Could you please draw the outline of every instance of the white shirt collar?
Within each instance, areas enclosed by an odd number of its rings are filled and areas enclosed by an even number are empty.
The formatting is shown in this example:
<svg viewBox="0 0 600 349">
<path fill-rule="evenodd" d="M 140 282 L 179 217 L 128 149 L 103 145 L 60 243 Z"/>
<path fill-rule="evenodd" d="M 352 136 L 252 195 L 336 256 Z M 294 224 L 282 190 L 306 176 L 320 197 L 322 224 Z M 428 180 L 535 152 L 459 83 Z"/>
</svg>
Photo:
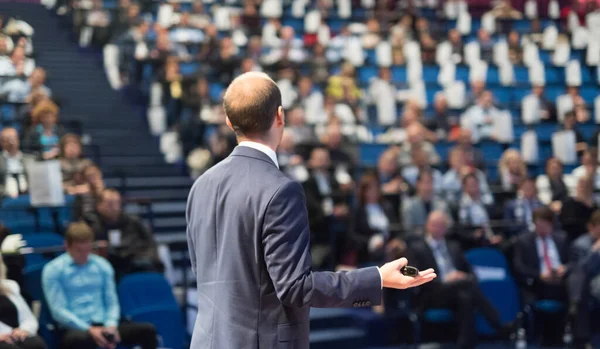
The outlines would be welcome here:
<svg viewBox="0 0 600 349">
<path fill-rule="evenodd" d="M 272 160 L 275 165 L 279 168 L 279 165 L 277 159 L 276 153 L 272 149 L 265 145 L 260 143 L 249 141 L 243 141 L 238 144 L 239 146 L 243 146 L 255 149 L 264 153 Z"/>
</svg>

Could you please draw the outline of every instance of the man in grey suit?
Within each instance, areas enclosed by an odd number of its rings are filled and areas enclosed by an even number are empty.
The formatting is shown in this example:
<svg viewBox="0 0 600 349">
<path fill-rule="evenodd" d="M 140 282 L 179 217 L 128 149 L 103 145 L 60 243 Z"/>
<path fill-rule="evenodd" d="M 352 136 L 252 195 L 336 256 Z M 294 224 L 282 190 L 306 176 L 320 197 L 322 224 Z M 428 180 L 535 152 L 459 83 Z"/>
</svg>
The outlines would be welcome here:
<svg viewBox="0 0 600 349">
<path fill-rule="evenodd" d="M 450 214 L 449 209 L 445 201 L 436 197 L 434 191 L 434 178 L 432 172 L 428 170 L 423 170 L 418 173 L 416 187 L 417 191 L 415 197 L 405 200 L 402 206 L 402 223 L 405 230 L 409 235 L 417 235 L 422 237 L 427 219 L 430 213 L 436 211 L 444 211 L 449 218 Z"/>
<path fill-rule="evenodd" d="M 373 267 L 347 272 L 315 272 L 311 270 L 311 257 L 309 251 L 309 227 L 305 197 L 302 186 L 279 171 L 275 152 L 283 134 L 284 118 L 280 92 L 274 81 L 263 73 L 246 73 L 233 81 L 224 95 L 224 107 L 227 125 L 235 131 L 239 143 L 230 156 L 203 174 L 192 187 L 186 212 L 188 227 L 187 234 L 193 271 L 197 277 L 198 311 L 191 349 L 278 349 L 304 349 L 309 347 L 309 307 L 356 307 L 380 304 L 382 287 L 405 289 L 423 284 L 435 278 L 434 270 L 424 270 L 415 278 L 402 275 L 398 270 L 408 263 L 404 258 L 386 264 L 379 268 Z"/>
</svg>

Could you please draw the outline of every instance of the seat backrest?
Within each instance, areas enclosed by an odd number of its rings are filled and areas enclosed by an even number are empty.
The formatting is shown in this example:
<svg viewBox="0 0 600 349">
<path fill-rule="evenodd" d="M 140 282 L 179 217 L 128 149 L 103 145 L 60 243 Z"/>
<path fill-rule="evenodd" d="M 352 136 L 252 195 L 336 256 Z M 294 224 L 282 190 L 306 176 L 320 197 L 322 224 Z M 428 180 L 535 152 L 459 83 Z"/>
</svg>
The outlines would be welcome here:
<svg viewBox="0 0 600 349">
<path fill-rule="evenodd" d="M 156 328 L 158 333 L 162 339 L 163 347 L 178 349 L 184 348 L 185 340 L 185 327 L 181 310 L 173 294 L 171 287 L 162 274 L 146 272 L 148 273 L 137 273 L 124 276 L 119 283 L 118 288 L 118 292 L 121 309 L 122 314 L 134 321 L 148 322 L 153 324 Z"/>
<path fill-rule="evenodd" d="M 466 258 L 472 266 L 475 273 L 478 279 L 481 290 L 488 300 L 492 303 L 499 313 L 502 321 L 507 322 L 515 320 L 521 309 L 518 287 L 510 273 L 506 259 L 502 253 L 496 249 L 492 248 L 478 248 L 470 250 L 466 254 Z M 477 329 L 479 333 L 489 335 L 495 333 L 489 324 L 482 317 L 478 315 L 477 320 Z"/>
</svg>

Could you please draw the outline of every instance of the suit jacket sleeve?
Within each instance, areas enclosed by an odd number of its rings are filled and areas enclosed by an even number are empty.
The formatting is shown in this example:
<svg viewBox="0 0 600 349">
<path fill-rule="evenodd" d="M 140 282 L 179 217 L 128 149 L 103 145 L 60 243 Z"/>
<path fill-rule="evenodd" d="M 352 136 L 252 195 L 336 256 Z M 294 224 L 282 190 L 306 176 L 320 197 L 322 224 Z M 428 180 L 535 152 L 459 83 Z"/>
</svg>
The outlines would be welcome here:
<svg viewBox="0 0 600 349">
<path fill-rule="evenodd" d="M 539 277 L 538 269 L 534 266 L 528 265 L 525 260 L 525 256 L 531 252 L 529 248 L 528 241 L 524 239 L 520 239 L 517 243 L 515 247 L 514 260 L 515 271 L 520 275 L 520 277 L 526 280 L 529 279 L 537 280 Z M 533 253 L 537 253 L 534 249 Z"/>
<path fill-rule="evenodd" d="M 348 272 L 312 272 L 311 267 L 311 258 L 309 248 L 309 227 L 305 197 L 301 185 L 295 182 L 288 182 L 278 189 L 272 198 L 266 209 L 263 226 L 262 238 L 266 266 L 269 275 L 272 280 L 277 296 L 284 305 L 292 307 L 347 307 L 358 301 L 369 301 L 373 305 L 381 303 L 381 277 L 376 267 L 366 268 Z"/>
</svg>

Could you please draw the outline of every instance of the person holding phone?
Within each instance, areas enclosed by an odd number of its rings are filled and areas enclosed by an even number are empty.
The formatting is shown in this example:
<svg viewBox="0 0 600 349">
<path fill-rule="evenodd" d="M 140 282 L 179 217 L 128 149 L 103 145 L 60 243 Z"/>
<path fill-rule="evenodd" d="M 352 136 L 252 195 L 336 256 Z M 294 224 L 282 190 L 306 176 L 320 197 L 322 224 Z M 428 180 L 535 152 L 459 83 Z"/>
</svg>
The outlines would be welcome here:
<svg viewBox="0 0 600 349">
<path fill-rule="evenodd" d="M 45 297 L 52 317 L 58 324 L 62 336 L 61 349 L 114 349 L 120 343 L 130 346 L 139 345 L 143 349 L 156 349 L 158 344 L 156 331 L 153 325 L 144 323 L 122 322 L 120 318 L 120 308 L 114 278 L 114 271 L 109 262 L 100 256 L 91 254 L 94 238 L 94 232 L 84 221 L 70 224 L 65 234 L 66 248 L 67 252 L 57 257 L 45 266 L 42 273 L 42 284 Z"/>
</svg>

